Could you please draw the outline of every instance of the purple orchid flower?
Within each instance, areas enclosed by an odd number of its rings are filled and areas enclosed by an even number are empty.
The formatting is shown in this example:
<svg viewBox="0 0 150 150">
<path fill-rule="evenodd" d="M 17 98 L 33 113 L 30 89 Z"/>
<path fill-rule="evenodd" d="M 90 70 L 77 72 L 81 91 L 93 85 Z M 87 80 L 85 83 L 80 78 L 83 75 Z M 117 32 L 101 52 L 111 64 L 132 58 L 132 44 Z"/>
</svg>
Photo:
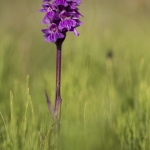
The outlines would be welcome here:
<svg viewBox="0 0 150 150">
<path fill-rule="evenodd" d="M 80 5 L 81 1 L 82 0 L 43 0 L 42 9 L 39 10 L 39 12 L 44 12 L 46 13 L 43 19 L 42 18 L 42 23 L 47 25 L 48 29 L 43 29 L 42 31 L 44 34 L 46 40 L 44 41 L 51 42 L 57 42 L 58 38 L 59 39 L 65 38 L 66 34 L 67 31 L 72 32 L 77 36 L 79 35 L 76 29 L 78 27 L 82 25 L 82 23 L 79 18 L 82 16 L 79 12 L 78 8 L 76 8 Z M 52 27 L 58 30 L 56 31 L 58 32 L 52 32 Z M 51 34 L 46 34 L 49 33 Z M 64 35 L 63 37 L 61 36 Z M 51 37 L 53 37 L 54 35 L 54 38 Z M 52 35 L 53 33 L 53 36 Z"/>
<path fill-rule="evenodd" d="M 43 29 L 42 32 L 44 33 L 45 41 L 48 42 L 54 42 L 54 43 L 58 40 L 56 39 L 63 38 L 64 38 L 64 35 L 58 31 L 57 25 L 53 23 L 52 23 L 49 29 Z"/>
<path fill-rule="evenodd" d="M 71 28 L 76 26 L 76 21 L 70 18 L 69 14 L 67 14 L 67 13 L 65 10 L 61 12 L 60 15 L 59 14 L 61 20 L 58 27 L 60 30 L 67 29 L 69 32 Z"/>
</svg>

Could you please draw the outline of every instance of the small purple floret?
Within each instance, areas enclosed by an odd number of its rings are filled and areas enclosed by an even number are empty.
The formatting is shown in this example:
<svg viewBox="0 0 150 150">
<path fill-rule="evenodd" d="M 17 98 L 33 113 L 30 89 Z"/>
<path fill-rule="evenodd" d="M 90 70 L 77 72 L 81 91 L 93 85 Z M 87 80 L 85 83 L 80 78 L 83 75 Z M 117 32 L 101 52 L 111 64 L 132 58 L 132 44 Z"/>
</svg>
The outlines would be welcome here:
<svg viewBox="0 0 150 150">
<path fill-rule="evenodd" d="M 52 23 L 50 27 L 48 28 L 50 29 L 43 29 L 42 32 L 44 33 L 45 41 L 48 42 L 54 42 L 54 43 L 58 40 L 56 39 L 63 38 L 64 38 L 64 35 L 58 31 L 57 25 L 53 23 Z"/>
<path fill-rule="evenodd" d="M 47 25 L 47 29 L 43 29 L 42 32 L 44 33 L 45 41 L 48 42 L 52 42 L 56 43 L 58 39 L 64 39 L 67 31 L 72 32 L 77 36 L 79 35 L 79 34 L 76 29 L 77 27 L 81 26 L 82 22 L 79 19 L 80 16 L 82 16 L 79 12 L 77 7 L 80 5 L 81 1 L 82 0 L 43 0 L 42 9 L 39 10 L 39 12 L 44 12 L 46 13 L 43 19 L 42 18 L 42 23 Z"/>
</svg>

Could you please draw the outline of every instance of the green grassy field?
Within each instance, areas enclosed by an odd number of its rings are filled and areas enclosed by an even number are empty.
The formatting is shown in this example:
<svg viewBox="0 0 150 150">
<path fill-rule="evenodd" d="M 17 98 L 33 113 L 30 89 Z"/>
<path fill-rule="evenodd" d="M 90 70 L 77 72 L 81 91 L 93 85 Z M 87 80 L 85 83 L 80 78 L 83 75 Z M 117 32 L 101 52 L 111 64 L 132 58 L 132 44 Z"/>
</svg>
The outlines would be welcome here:
<svg viewBox="0 0 150 150">
<path fill-rule="evenodd" d="M 81 19 L 84 23 L 78 30 L 81 36 L 75 37 L 72 33 L 68 33 L 65 41 L 63 45 L 62 60 L 62 79 L 61 88 L 62 100 L 61 127 L 59 145 L 59 150 L 150 150 L 150 58 L 150 3 L 146 1 L 142 1 L 138 0 L 121 2 L 118 0 L 109 1 L 111 0 L 83 0 L 80 10 L 85 17 Z M 1 20 L 0 25 L 0 150 L 40 150 L 53 149 L 53 145 L 54 141 L 51 126 L 53 122 L 47 107 L 44 91 L 46 89 L 54 104 L 55 94 L 55 44 L 44 42 L 42 33 L 39 31 L 46 26 L 40 24 L 43 14 L 37 12 L 41 7 L 41 1 L 32 2 L 28 0 L 24 1 L 17 0 L 13 2 L 6 1 L 0 2 L 0 16 Z"/>
</svg>

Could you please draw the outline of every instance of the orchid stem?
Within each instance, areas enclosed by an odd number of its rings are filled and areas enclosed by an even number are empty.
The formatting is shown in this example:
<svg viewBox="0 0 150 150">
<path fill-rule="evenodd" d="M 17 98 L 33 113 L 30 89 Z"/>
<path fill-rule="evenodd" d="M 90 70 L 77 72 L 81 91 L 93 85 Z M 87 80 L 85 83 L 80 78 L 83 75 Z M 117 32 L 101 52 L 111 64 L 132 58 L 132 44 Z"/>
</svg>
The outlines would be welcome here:
<svg viewBox="0 0 150 150">
<path fill-rule="evenodd" d="M 60 127 L 61 111 L 61 101 L 62 101 L 60 92 L 61 80 L 61 53 L 62 41 L 60 41 L 56 43 L 57 50 L 56 51 L 56 97 L 55 101 L 54 116 L 54 128 L 55 144 L 55 148 L 58 149 L 59 137 L 60 131 Z"/>
<path fill-rule="evenodd" d="M 57 50 L 56 51 L 56 92 L 55 107 L 55 115 L 58 115 L 61 103 L 60 87 L 61 85 L 61 52 L 62 42 L 58 42 L 60 43 L 56 43 Z"/>
</svg>

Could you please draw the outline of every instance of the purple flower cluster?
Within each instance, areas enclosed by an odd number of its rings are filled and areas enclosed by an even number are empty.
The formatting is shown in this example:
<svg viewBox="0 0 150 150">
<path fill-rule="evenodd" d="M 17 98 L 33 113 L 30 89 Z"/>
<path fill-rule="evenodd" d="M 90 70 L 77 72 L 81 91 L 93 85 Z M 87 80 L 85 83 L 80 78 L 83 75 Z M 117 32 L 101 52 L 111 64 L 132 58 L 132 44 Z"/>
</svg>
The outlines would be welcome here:
<svg viewBox="0 0 150 150">
<path fill-rule="evenodd" d="M 82 23 L 79 19 L 80 16 L 82 16 L 79 12 L 77 7 L 80 5 L 81 1 L 82 0 L 43 0 L 42 9 L 39 10 L 39 12 L 45 12 L 46 14 L 43 19 L 42 22 L 42 23 L 47 25 L 47 29 L 43 29 L 42 32 L 44 33 L 45 41 L 48 42 L 52 42 L 56 43 L 58 39 L 65 39 L 66 33 L 67 31 L 74 32 L 74 33 L 77 37 L 79 35 L 75 28 L 79 27 Z"/>
</svg>

